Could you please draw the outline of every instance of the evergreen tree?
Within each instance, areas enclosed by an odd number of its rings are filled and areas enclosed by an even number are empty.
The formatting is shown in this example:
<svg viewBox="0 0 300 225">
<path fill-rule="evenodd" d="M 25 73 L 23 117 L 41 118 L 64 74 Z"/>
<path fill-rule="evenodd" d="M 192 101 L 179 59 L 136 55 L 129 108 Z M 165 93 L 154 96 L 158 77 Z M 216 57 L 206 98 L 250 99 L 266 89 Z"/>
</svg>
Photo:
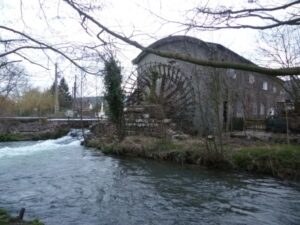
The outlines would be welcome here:
<svg viewBox="0 0 300 225">
<path fill-rule="evenodd" d="M 69 92 L 69 88 L 64 77 L 61 78 L 58 88 L 58 93 L 59 103 L 60 107 L 66 109 L 66 108 L 70 108 L 72 104 L 72 98 L 70 93 Z"/>
<path fill-rule="evenodd" d="M 124 125 L 123 116 L 123 110 L 124 106 L 123 103 L 124 97 L 123 92 L 121 86 L 122 80 L 121 69 L 114 58 L 110 57 L 105 63 L 105 68 L 104 81 L 106 93 L 105 94 L 105 100 L 107 101 L 109 112 L 109 117 L 114 124 L 116 125 L 119 138 L 122 139 L 124 136 L 124 128 L 123 123 Z"/>
<path fill-rule="evenodd" d="M 72 98 L 70 93 L 69 92 L 69 88 L 66 81 L 64 77 L 62 77 L 58 85 L 58 97 L 59 105 L 61 109 L 67 109 L 71 107 L 72 103 Z M 54 97 L 55 91 L 55 83 L 53 83 L 50 88 L 50 92 Z"/>
</svg>

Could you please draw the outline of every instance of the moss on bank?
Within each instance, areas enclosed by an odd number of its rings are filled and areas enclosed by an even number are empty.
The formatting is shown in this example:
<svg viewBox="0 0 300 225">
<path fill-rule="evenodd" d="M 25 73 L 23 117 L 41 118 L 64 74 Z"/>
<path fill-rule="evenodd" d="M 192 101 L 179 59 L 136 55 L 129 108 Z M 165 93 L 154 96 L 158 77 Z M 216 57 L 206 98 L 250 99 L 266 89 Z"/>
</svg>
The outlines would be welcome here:
<svg viewBox="0 0 300 225">
<path fill-rule="evenodd" d="M 21 134 L 0 134 L 0 142 L 16 141 L 20 141 L 24 140 L 24 136 Z"/>
<path fill-rule="evenodd" d="M 165 140 L 148 137 L 136 136 L 127 137 L 121 142 L 115 142 L 111 140 L 95 138 L 86 141 L 87 147 L 94 147 L 99 149 L 106 154 L 112 154 L 134 156 L 157 160 L 165 160 L 180 163 L 194 164 L 217 168 L 228 169 L 244 170 L 257 173 L 263 173 L 283 178 L 294 179 L 300 180 L 300 145 L 271 145 L 246 147 L 242 147 L 236 144 L 229 144 L 225 146 L 223 154 L 218 151 L 212 149 L 208 150 L 205 141 L 200 139 L 174 140 Z"/>
<path fill-rule="evenodd" d="M 0 208 L 0 225 L 44 225 L 43 223 L 36 219 L 31 221 L 21 221 L 16 217 L 12 217 L 11 214 L 10 216 L 6 210 Z"/>
<path fill-rule="evenodd" d="M 28 141 L 32 140 L 33 141 L 37 140 L 56 139 L 66 135 L 70 130 L 69 128 L 59 128 L 52 131 L 41 132 L 21 133 L 14 133 L 4 134 L 0 134 L 0 142 L 17 141 Z"/>
</svg>

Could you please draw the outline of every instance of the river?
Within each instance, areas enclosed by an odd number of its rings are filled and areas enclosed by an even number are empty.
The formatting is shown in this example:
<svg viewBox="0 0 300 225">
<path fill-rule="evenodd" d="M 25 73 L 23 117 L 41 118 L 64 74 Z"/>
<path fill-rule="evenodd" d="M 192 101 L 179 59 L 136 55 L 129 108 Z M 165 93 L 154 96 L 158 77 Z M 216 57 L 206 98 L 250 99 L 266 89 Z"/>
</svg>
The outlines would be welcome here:
<svg viewBox="0 0 300 225">
<path fill-rule="evenodd" d="M 83 147 L 76 137 L 66 136 L 60 139 L 41 141 L 0 143 L 0 206 L 16 214 L 21 207 L 26 207 L 26 219 L 39 218 L 47 225 L 126 225 L 213 224 L 243 224 L 268 225 L 281 224 L 285 225 L 300 224 L 300 184 L 282 181 L 268 177 L 237 173 L 207 170 L 200 168 L 132 158 L 122 158 L 106 156 L 97 151 Z"/>
</svg>

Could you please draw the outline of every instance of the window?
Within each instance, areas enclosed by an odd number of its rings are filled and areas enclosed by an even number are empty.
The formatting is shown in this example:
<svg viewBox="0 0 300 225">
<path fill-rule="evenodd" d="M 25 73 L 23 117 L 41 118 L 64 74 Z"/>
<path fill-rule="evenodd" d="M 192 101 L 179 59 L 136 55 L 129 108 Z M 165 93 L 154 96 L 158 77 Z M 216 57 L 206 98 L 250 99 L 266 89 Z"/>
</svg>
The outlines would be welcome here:
<svg viewBox="0 0 300 225">
<path fill-rule="evenodd" d="M 234 78 L 232 79 L 236 79 L 236 71 L 233 69 L 229 69 L 228 72 L 229 77 Z"/>
<path fill-rule="evenodd" d="M 272 106 L 268 111 L 268 116 L 274 116 L 275 114 L 275 110 Z"/>
<path fill-rule="evenodd" d="M 277 91 L 277 90 L 276 86 L 273 86 L 273 93 L 276 93 Z"/>
<path fill-rule="evenodd" d="M 268 90 L 268 84 L 265 80 L 263 83 L 263 90 Z"/>
<path fill-rule="evenodd" d="M 258 109 L 257 111 L 258 106 L 256 102 L 253 102 L 252 105 L 252 110 L 253 116 L 257 115 L 258 111 L 257 113 Z"/>
<path fill-rule="evenodd" d="M 255 77 L 252 75 L 250 75 L 249 78 L 249 83 L 252 84 L 255 82 Z"/>
<path fill-rule="evenodd" d="M 260 114 L 262 117 L 265 113 L 265 108 L 263 104 L 260 104 Z"/>
</svg>

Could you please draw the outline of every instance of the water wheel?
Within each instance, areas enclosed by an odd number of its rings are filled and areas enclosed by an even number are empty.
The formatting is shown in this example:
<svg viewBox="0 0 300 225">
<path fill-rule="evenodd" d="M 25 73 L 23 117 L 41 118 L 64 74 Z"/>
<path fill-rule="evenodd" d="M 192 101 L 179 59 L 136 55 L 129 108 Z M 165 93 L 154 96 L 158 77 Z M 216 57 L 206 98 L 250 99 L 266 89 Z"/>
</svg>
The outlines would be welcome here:
<svg viewBox="0 0 300 225">
<path fill-rule="evenodd" d="M 126 101 L 125 105 L 128 107 L 138 105 L 156 104 L 160 105 L 163 111 L 165 118 L 170 118 L 178 126 L 185 131 L 188 132 L 193 130 L 193 124 L 192 126 L 195 110 L 195 96 L 193 87 L 190 78 L 184 75 L 178 67 L 169 64 L 151 63 L 139 67 L 127 80 L 124 86 L 124 90 L 126 94 Z"/>
</svg>

